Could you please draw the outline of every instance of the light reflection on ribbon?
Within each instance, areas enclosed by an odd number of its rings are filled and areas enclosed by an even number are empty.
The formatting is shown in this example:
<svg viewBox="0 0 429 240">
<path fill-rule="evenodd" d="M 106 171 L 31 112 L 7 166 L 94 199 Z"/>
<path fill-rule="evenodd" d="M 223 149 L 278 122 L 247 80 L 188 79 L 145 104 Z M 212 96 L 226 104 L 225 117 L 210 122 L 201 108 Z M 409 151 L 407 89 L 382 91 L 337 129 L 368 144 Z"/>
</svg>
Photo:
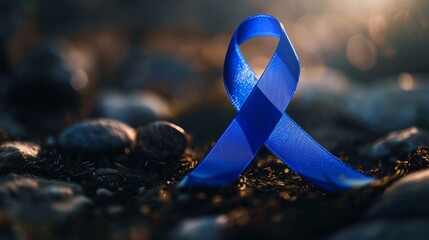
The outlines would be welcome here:
<svg viewBox="0 0 429 240">
<path fill-rule="evenodd" d="M 180 186 L 192 186 L 199 185 L 220 186 L 228 184 L 236 180 L 249 164 L 264 144 L 268 149 L 291 169 L 322 189 L 333 191 L 344 190 L 372 183 L 375 179 L 355 171 L 339 160 L 315 141 L 303 130 L 284 112 L 296 90 L 300 72 L 300 66 L 297 56 L 289 39 L 280 22 L 274 17 L 267 15 L 256 15 L 243 21 L 233 35 L 227 53 L 224 66 L 224 79 L 227 93 L 238 114 L 202 162 L 189 174 L 181 181 Z M 272 37 L 279 38 L 279 43 L 267 67 L 259 80 L 244 58 L 238 45 L 254 37 Z"/>
</svg>

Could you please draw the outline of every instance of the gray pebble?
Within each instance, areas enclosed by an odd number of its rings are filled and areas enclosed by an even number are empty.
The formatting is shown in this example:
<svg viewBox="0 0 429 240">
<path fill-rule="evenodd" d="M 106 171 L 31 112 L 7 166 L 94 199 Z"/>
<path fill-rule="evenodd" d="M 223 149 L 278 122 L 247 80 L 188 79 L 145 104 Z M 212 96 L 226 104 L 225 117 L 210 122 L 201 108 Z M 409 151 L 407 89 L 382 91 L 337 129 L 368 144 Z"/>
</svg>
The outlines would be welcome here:
<svg viewBox="0 0 429 240">
<path fill-rule="evenodd" d="M 36 159 L 40 151 L 40 146 L 35 143 L 14 141 L 12 142 L 6 142 L 0 145 L 0 167 L 5 167 L 17 165 L 28 161 Z"/>
<path fill-rule="evenodd" d="M 7 100 L 10 104 L 24 108 L 28 111 L 38 110 L 35 112 L 53 112 L 67 110 L 75 110 L 78 102 L 78 94 L 72 83 L 73 81 L 73 73 L 65 58 L 61 54 L 60 44 L 55 41 L 45 41 L 28 56 L 15 68 L 10 86 L 7 95 Z M 49 122 L 52 124 L 55 122 Z"/>
<path fill-rule="evenodd" d="M 184 130 L 178 126 L 168 122 L 164 121 L 158 121 L 150 124 L 140 129 L 137 134 L 137 142 L 138 150 L 142 152 L 147 158 L 155 160 L 164 160 L 169 161 L 172 159 L 178 159 L 182 155 L 188 144 L 186 134 Z"/>
<path fill-rule="evenodd" d="M 428 205 L 429 199 L 429 169 L 413 173 L 400 179 L 385 190 L 381 197 L 369 210 L 366 215 L 370 218 L 388 218 L 410 216 L 429 216 L 429 209 Z"/>
<path fill-rule="evenodd" d="M 146 88 L 153 86 L 162 86 L 162 88 L 173 95 L 174 95 L 178 88 L 185 83 L 198 78 L 198 72 L 194 70 L 190 64 L 182 59 L 168 55 L 148 53 L 141 54 L 133 49 L 129 49 L 132 51 L 126 60 L 125 64 L 127 64 L 124 70 L 122 77 L 124 84 L 128 89 Z M 198 81 L 194 81 L 195 84 L 198 84 Z"/>
<path fill-rule="evenodd" d="M 370 222 L 352 226 L 342 230 L 324 239 L 335 240 L 341 240 L 345 239 L 350 240 L 383 240 L 387 239 L 391 240 L 414 239 L 426 239 L 429 234 L 429 220 L 421 219 L 411 219 L 413 220 L 379 221 Z"/>
<path fill-rule="evenodd" d="M 162 98 L 156 94 L 148 92 L 116 93 L 118 92 L 104 92 L 99 97 L 97 101 L 97 114 L 101 117 L 115 119 L 123 122 L 129 124 L 134 127 L 142 126 L 154 121 L 170 117 L 171 113 L 169 104 Z"/>
<path fill-rule="evenodd" d="M 113 193 L 109 190 L 105 188 L 98 188 L 96 191 L 97 196 L 101 198 L 111 198 L 113 195 Z"/>
<path fill-rule="evenodd" d="M 221 215 L 219 216 L 214 216 L 204 217 L 186 220 L 181 223 L 174 228 L 173 229 L 168 236 L 167 239 L 172 240 L 195 240 L 200 239 L 203 235 L 205 240 L 215 240 L 222 239 L 223 230 L 227 226 L 228 222 L 228 217 Z"/>
<path fill-rule="evenodd" d="M 135 138 L 135 130 L 126 124 L 112 119 L 95 119 L 78 123 L 67 128 L 60 134 L 59 141 L 60 145 L 65 148 L 85 151 L 100 152 L 105 152 L 120 151 L 129 148 L 133 145 Z"/>
<path fill-rule="evenodd" d="M 429 119 L 429 105 L 427 102 L 427 89 L 422 89 L 407 91 L 398 90 L 396 91 L 389 90 L 385 91 L 379 90 L 384 88 L 378 88 L 375 90 L 369 90 L 359 97 L 349 100 L 345 109 L 348 113 L 348 114 L 370 130 L 381 133 L 385 133 L 410 127 L 425 122 Z"/>
<path fill-rule="evenodd" d="M 120 205 L 111 205 L 113 206 L 109 206 L 106 210 L 108 214 L 113 215 L 117 215 L 123 212 L 124 210 L 124 208 Z"/>
<path fill-rule="evenodd" d="M 429 146 L 429 132 L 415 127 L 412 127 L 407 129 L 393 132 L 379 139 L 374 143 L 366 147 L 361 150 L 361 154 L 362 154 L 371 158 L 382 158 L 389 157 L 393 160 L 395 160 L 402 155 L 405 155 L 415 151 L 418 147 L 423 146 Z"/>
<path fill-rule="evenodd" d="M 0 205 L 1 211 L 6 213 L 11 218 L 17 220 L 28 221 L 34 223 L 45 223 L 50 222 L 56 224 L 60 224 L 71 217 L 79 215 L 83 211 L 92 203 L 85 195 L 84 197 L 82 188 L 78 185 L 64 182 L 47 180 L 39 178 L 27 177 L 13 174 L 5 177 L 0 180 Z"/>
</svg>

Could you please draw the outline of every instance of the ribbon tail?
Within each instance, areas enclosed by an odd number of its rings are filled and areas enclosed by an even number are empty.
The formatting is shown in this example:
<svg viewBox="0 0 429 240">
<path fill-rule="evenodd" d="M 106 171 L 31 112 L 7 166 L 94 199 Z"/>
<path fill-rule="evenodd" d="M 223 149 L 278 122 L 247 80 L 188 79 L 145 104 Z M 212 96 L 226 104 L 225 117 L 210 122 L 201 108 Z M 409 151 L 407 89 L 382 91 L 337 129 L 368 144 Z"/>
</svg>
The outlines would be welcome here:
<svg viewBox="0 0 429 240">
<path fill-rule="evenodd" d="M 351 188 L 363 187 L 374 182 L 375 179 L 371 178 L 365 179 L 357 179 L 345 178 L 341 176 L 338 178 L 333 178 L 325 175 L 325 179 L 319 179 L 313 178 L 304 174 L 301 174 L 302 177 L 320 188 L 324 189 L 325 190 L 334 192 L 335 191 L 345 191 L 350 189 Z"/>
<path fill-rule="evenodd" d="M 284 113 L 281 119 L 275 129 L 266 142 L 266 147 L 290 168 L 297 173 L 316 185 L 328 191 L 345 190 L 355 187 L 360 187 L 375 182 L 375 178 L 362 174 L 354 170 L 333 155 L 314 140 L 287 115 Z"/>
<path fill-rule="evenodd" d="M 252 149 L 243 130 L 235 118 L 208 154 L 198 166 L 179 183 L 179 186 L 190 186 L 203 185 L 220 186 L 228 184 L 234 181 L 246 168 L 252 160 L 254 156 L 259 149 Z"/>
</svg>

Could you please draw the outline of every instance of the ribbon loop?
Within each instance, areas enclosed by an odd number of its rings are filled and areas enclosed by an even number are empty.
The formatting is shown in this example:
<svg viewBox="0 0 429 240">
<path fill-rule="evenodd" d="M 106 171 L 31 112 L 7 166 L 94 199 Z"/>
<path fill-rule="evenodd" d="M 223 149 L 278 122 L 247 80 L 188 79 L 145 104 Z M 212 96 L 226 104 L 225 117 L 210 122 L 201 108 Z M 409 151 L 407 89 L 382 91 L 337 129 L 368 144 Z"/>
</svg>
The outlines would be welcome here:
<svg viewBox="0 0 429 240">
<path fill-rule="evenodd" d="M 276 156 L 290 168 L 314 184 L 327 190 L 343 190 L 372 183 L 375 179 L 357 172 L 352 169 L 339 160 L 316 142 L 289 117 L 284 111 L 292 98 L 298 84 L 300 69 L 298 58 L 290 41 L 280 22 L 274 17 L 267 15 L 257 15 L 244 20 L 234 33 L 227 51 L 224 67 L 224 81 L 228 95 L 238 113 L 236 117 L 228 127 L 202 162 L 189 174 L 184 178 L 180 184 L 189 186 L 196 185 L 225 185 L 237 179 L 256 155 L 260 148 L 264 145 Z M 239 45 L 252 38 L 262 36 L 274 37 L 279 38 L 278 45 L 267 67 L 259 80 L 244 58 L 240 50 Z"/>
</svg>

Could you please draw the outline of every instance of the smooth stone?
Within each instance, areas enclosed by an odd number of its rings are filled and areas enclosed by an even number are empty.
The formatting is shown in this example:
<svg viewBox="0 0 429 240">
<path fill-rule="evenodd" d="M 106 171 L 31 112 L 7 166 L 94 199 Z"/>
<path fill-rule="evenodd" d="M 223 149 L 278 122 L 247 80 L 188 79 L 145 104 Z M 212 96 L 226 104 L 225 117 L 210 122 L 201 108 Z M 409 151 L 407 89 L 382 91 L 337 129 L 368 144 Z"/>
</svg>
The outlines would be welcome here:
<svg viewBox="0 0 429 240">
<path fill-rule="evenodd" d="M 69 109 L 76 109 L 79 95 L 72 85 L 72 70 L 67 64 L 65 60 L 61 55 L 58 44 L 54 42 L 45 42 L 25 59 L 16 69 L 13 74 L 7 94 L 7 102 L 13 105 L 24 109 L 33 111 L 40 110 L 46 112 L 63 111 Z"/>
<path fill-rule="evenodd" d="M 332 235 L 323 239 L 330 240 L 341 240 L 345 239 L 350 240 L 359 240 L 363 239 L 368 240 L 383 240 L 387 239 L 391 240 L 414 239 L 426 239 L 429 234 L 429 228 L 427 227 L 429 224 L 429 220 L 423 219 L 406 219 L 408 220 L 384 221 L 375 221 L 352 226 L 344 229 Z"/>
<path fill-rule="evenodd" d="M 104 152 L 121 151 L 132 146 L 135 139 L 135 130 L 127 124 L 111 119 L 96 119 L 92 120 L 89 120 L 72 125 L 67 128 L 60 134 L 59 141 L 60 145 L 65 148 L 86 151 L 99 152 L 103 151 Z"/>
<path fill-rule="evenodd" d="M 83 190 L 79 185 L 75 184 L 32 177 L 23 176 L 12 174 L 5 177 L 0 180 L 0 209 L 7 214 L 7 216 L 13 219 L 27 221 L 38 224 L 46 223 L 59 224 L 72 217 L 77 216 L 87 209 L 92 203 L 88 198 L 83 195 Z"/>
<path fill-rule="evenodd" d="M 353 82 L 345 75 L 339 71 L 325 66 L 315 66 L 317 67 L 305 68 L 307 69 L 301 73 L 299 85 L 297 87 L 296 97 L 300 98 L 305 99 L 309 101 L 315 101 L 320 100 L 324 101 L 330 99 L 322 99 L 313 93 L 317 92 L 334 96 L 344 96 L 349 94 L 352 90 L 354 91 L 361 88 L 358 82 Z"/>
<path fill-rule="evenodd" d="M 429 132 L 415 127 L 393 132 L 379 139 L 374 143 L 369 146 L 365 147 L 361 150 L 361 154 L 367 156 L 371 158 L 384 158 L 388 157 L 389 159 L 394 161 L 403 156 L 415 151 L 418 147 L 423 146 L 429 146 Z"/>
<path fill-rule="evenodd" d="M 175 91 L 182 85 L 192 80 L 199 79 L 198 74 L 189 64 L 189 63 L 180 58 L 164 54 L 150 53 L 141 53 L 138 49 L 130 48 L 129 54 L 125 60 L 124 63 L 121 76 L 121 80 L 127 89 L 135 89 L 137 88 L 146 89 L 152 86 L 157 86 L 161 87 L 171 95 L 175 95 Z"/>
<path fill-rule="evenodd" d="M 105 188 L 98 188 L 96 191 L 97 196 L 101 198 L 106 198 L 104 199 L 111 198 L 113 195 L 113 193 L 109 190 Z"/>
<path fill-rule="evenodd" d="M 163 160 L 170 161 L 173 159 L 178 159 L 182 155 L 188 144 L 186 133 L 182 128 L 172 123 L 164 121 L 156 121 L 138 130 L 137 135 L 137 149 L 142 152 L 144 156 L 150 159 L 157 160 Z"/>
<path fill-rule="evenodd" d="M 123 122 L 135 127 L 142 126 L 154 121 L 167 118 L 171 116 L 171 110 L 169 104 L 162 98 L 155 93 L 147 92 L 133 92 L 129 93 L 105 92 L 99 95 L 96 105 L 97 113 L 100 117 L 115 119 Z"/>
<path fill-rule="evenodd" d="M 124 210 L 123 206 L 119 205 L 111 205 L 113 206 L 109 206 L 106 210 L 106 212 L 110 215 L 118 215 L 124 212 Z"/>
<path fill-rule="evenodd" d="M 427 126 L 429 121 L 429 103 L 427 100 L 427 94 L 428 88 L 417 89 L 408 91 L 400 90 L 385 90 L 381 87 L 374 89 L 368 89 L 361 94 L 360 96 L 349 99 L 344 110 L 359 123 L 372 131 L 379 133 L 385 133 L 397 130 L 408 128 L 412 126 Z"/>
<path fill-rule="evenodd" d="M 40 147 L 38 144 L 30 142 L 23 142 L 16 141 L 12 142 L 6 142 L 0 145 L 0 168 L 10 167 L 13 166 L 17 166 L 24 163 L 25 161 L 32 160 L 36 159 L 40 151 Z"/>
<path fill-rule="evenodd" d="M 380 199 L 370 208 L 366 214 L 370 218 L 390 218 L 414 216 L 429 216 L 429 209 L 428 205 L 429 199 L 429 169 L 410 174 L 398 180 L 385 190 Z"/>
<path fill-rule="evenodd" d="M 202 237 L 206 240 L 217 240 L 222 239 L 224 228 L 227 226 L 228 220 L 226 216 L 221 215 L 219 216 L 214 216 L 204 217 L 186 220 L 174 227 L 169 234 L 167 238 L 169 240 L 197 240 L 202 238 Z"/>
<path fill-rule="evenodd" d="M 206 97 L 205 92 L 207 81 L 201 81 L 200 69 L 195 68 L 195 64 L 176 54 L 168 54 L 156 52 L 141 52 L 141 48 L 134 47 L 129 48 L 127 56 L 125 57 L 118 75 L 118 82 L 122 84 L 123 88 L 133 91 L 137 89 L 155 91 L 160 93 L 169 99 L 170 103 L 175 106 L 174 110 L 181 108 L 177 111 L 183 114 L 182 108 L 185 112 L 191 105 L 199 104 L 202 97 Z"/>
</svg>

